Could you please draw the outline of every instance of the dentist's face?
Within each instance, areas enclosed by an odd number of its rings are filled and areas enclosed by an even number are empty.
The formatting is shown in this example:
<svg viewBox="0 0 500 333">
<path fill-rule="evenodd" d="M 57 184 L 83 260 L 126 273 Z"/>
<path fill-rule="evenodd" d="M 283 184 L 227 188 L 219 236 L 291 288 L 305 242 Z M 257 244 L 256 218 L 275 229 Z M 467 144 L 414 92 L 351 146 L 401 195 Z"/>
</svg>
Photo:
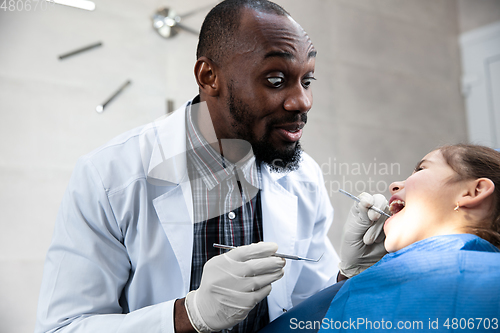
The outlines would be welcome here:
<svg viewBox="0 0 500 333">
<path fill-rule="evenodd" d="M 452 217 L 460 192 L 463 187 L 463 182 L 451 181 L 457 174 L 447 163 L 440 151 L 436 150 L 428 154 L 420 161 L 412 175 L 404 181 L 392 183 L 390 187 L 392 195 L 389 204 L 393 216 L 385 222 L 384 229 L 386 236 L 384 245 L 388 252 L 395 252 L 413 243 L 433 236 L 458 233 L 463 233 L 461 226 L 454 223 Z"/>
<path fill-rule="evenodd" d="M 302 130 L 307 121 L 307 114 L 312 105 L 312 91 L 310 86 L 314 78 L 315 58 L 316 52 L 312 43 L 305 31 L 290 17 L 257 12 L 245 9 L 240 29 L 240 37 L 244 47 L 230 58 L 222 77 L 227 84 L 226 105 L 225 116 L 215 123 L 217 132 L 221 137 L 242 139 L 251 143 L 255 156 L 269 164 L 280 158 L 285 164 L 292 164 L 298 161 L 300 154 L 299 140 L 302 135 Z"/>
</svg>

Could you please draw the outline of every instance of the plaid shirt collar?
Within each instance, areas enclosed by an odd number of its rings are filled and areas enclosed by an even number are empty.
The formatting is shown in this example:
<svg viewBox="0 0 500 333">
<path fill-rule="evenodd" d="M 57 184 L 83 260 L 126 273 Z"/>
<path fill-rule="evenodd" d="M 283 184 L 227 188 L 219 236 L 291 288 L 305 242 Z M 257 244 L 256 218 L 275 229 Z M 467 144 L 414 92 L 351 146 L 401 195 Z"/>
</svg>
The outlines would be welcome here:
<svg viewBox="0 0 500 333">
<path fill-rule="evenodd" d="M 256 159 L 251 148 L 246 156 L 236 163 L 233 163 L 226 159 L 211 146 L 201 134 L 197 125 L 192 116 L 191 105 L 200 100 L 197 96 L 192 103 L 188 104 L 186 111 L 186 115 L 187 149 L 190 160 L 198 174 L 203 180 L 208 190 L 212 190 L 216 186 L 231 176 L 236 168 L 239 176 L 243 176 L 246 181 L 255 188 L 262 189 L 261 182 L 260 169 L 256 162 Z"/>
</svg>

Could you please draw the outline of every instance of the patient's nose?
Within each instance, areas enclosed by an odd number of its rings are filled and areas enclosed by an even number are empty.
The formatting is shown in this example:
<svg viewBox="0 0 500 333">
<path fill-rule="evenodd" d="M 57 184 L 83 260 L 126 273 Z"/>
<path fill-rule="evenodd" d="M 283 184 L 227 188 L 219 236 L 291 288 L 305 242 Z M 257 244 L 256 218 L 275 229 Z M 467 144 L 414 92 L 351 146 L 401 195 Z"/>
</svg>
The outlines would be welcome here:
<svg viewBox="0 0 500 333">
<path fill-rule="evenodd" d="M 399 181 L 401 182 L 394 182 L 390 184 L 390 190 L 391 194 L 394 194 L 400 191 L 404 188 L 404 181 Z"/>
</svg>

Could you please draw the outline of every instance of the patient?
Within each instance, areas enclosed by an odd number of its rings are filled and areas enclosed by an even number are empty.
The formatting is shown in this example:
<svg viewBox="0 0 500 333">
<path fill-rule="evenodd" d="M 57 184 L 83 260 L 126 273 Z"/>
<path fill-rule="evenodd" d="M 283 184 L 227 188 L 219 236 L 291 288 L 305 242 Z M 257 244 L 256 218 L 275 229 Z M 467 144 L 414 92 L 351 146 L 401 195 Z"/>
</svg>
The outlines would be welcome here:
<svg viewBox="0 0 500 333">
<path fill-rule="evenodd" d="M 326 289 L 305 301 L 267 326 L 262 332 L 309 331 L 313 332 L 358 330 L 368 332 L 396 330 L 427 331 L 453 331 L 457 330 L 496 331 L 500 330 L 500 252 L 500 187 L 500 153 L 487 147 L 472 145 L 453 145 L 442 147 L 427 154 L 417 165 L 413 174 L 404 181 L 391 184 L 389 206 L 393 216 L 384 223 L 385 240 L 384 245 L 388 253 L 377 263 L 360 274 Z"/>
</svg>

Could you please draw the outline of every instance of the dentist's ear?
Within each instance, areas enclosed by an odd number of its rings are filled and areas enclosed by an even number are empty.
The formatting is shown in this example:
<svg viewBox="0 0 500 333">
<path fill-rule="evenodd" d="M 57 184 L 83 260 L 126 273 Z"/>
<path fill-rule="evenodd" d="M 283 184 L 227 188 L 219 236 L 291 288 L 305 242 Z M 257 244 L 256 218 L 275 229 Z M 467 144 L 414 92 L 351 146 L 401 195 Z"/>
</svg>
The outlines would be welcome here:
<svg viewBox="0 0 500 333">
<path fill-rule="evenodd" d="M 467 193 L 465 193 L 459 201 L 460 207 L 469 208 L 476 208 L 490 203 L 492 199 L 492 195 L 495 189 L 495 184 L 490 179 L 486 178 L 480 178 L 469 182 Z"/>
<path fill-rule="evenodd" d="M 194 72 L 197 83 L 201 92 L 207 95 L 213 97 L 219 95 L 219 79 L 217 73 L 219 68 L 211 60 L 204 56 L 201 56 L 197 61 L 194 68 Z"/>
</svg>

